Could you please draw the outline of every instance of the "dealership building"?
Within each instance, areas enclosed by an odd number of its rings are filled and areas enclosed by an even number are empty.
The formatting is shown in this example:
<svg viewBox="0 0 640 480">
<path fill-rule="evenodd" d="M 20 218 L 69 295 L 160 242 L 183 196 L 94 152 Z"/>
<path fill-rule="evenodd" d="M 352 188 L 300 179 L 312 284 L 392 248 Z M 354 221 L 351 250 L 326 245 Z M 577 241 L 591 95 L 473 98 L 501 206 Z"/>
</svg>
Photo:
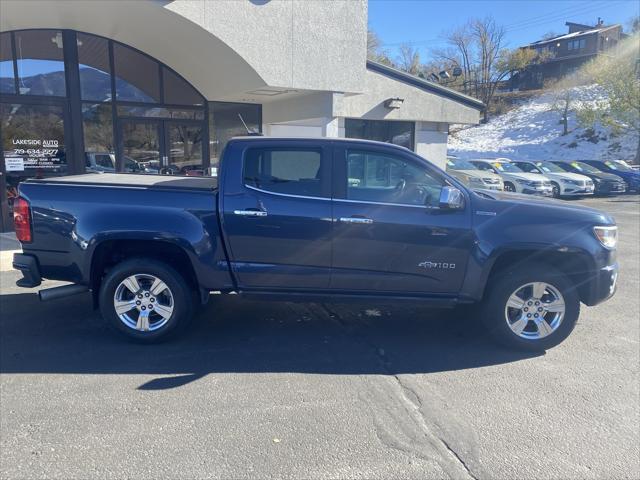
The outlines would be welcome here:
<svg viewBox="0 0 640 480">
<path fill-rule="evenodd" d="M 222 150 L 229 138 L 251 131 L 273 136 L 300 137 L 350 137 L 386 141 L 404 146 L 444 167 L 449 124 L 478 124 L 483 103 L 442 86 L 366 60 L 367 8 L 366 0 L 139 0 L 135 1 L 71 0 L 1 0 L 0 5 L 0 133 L 2 138 L 0 183 L 1 231 L 11 230 L 11 207 L 18 183 L 26 178 L 109 171 L 164 174 L 215 175 Z"/>
</svg>

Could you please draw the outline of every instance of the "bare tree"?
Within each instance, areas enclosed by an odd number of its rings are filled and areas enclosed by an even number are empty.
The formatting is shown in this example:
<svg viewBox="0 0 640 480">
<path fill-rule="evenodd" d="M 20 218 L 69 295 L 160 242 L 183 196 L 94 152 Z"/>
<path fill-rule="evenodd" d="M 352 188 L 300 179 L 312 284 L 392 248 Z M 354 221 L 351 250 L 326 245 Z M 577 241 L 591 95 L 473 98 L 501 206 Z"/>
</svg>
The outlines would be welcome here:
<svg viewBox="0 0 640 480">
<path fill-rule="evenodd" d="M 497 84 L 501 80 L 509 73 L 500 66 L 506 66 L 504 60 L 501 63 L 502 48 L 506 32 L 504 27 L 497 25 L 494 19 L 490 17 L 483 19 L 475 19 L 470 22 L 470 32 L 476 47 L 475 56 L 475 67 L 477 79 L 477 96 L 488 106 L 493 98 Z M 485 109 L 485 121 L 488 120 L 488 116 L 487 109 Z"/>
<path fill-rule="evenodd" d="M 399 68 L 406 72 L 414 75 L 418 75 L 421 71 L 420 57 L 419 53 L 417 49 L 407 44 L 402 44 L 399 49 L 399 54 L 397 62 Z"/>
<path fill-rule="evenodd" d="M 368 30 L 367 35 L 367 58 L 374 60 L 378 55 L 378 53 L 381 48 L 381 41 L 377 33 L 371 30 Z"/>
<path fill-rule="evenodd" d="M 562 135 L 565 136 L 569 133 L 569 113 L 574 110 L 575 102 L 575 93 L 571 88 L 558 85 L 553 88 L 553 101 L 551 109 L 559 114 L 560 118 L 559 122 L 562 126 Z"/>
<path fill-rule="evenodd" d="M 465 93 L 468 93 L 468 87 L 472 77 L 472 53 L 474 49 L 473 40 L 470 29 L 470 24 L 467 23 L 443 35 L 449 47 L 444 49 L 434 50 L 434 57 L 439 59 L 445 63 L 454 64 L 462 70 L 462 86 Z"/>
<path fill-rule="evenodd" d="M 387 51 L 382 48 L 382 42 L 380 38 L 377 33 L 371 30 L 368 30 L 367 35 L 367 59 L 390 66 L 393 66 L 393 63 Z"/>
</svg>

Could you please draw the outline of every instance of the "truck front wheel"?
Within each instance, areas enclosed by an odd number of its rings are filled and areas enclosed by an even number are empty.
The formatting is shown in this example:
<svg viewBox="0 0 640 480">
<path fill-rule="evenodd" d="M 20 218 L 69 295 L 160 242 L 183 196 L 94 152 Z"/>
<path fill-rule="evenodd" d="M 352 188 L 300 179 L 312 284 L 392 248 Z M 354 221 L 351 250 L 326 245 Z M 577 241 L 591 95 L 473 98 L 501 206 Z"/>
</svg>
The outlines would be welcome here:
<svg viewBox="0 0 640 480">
<path fill-rule="evenodd" d="M 499 342 L 509 347 L 529 351 L 542 351 L 556 346 L 569 336 L 576 324 L 580 310 L 580 300 L 575 287 L 568 277 L 552 267 L 544 268 L 523 265 L 517 270 L 504 271 L 496 274 L 487 288 L 488 294 L 484 303 L 483 319 L 486 327 Z"/>
<path fill-rule="evenodd" d="M 180 331 L 189 323 L 194 313 L 194 297 L 185 279 L 170 266 L 156 260 L 143 258 L 134 258 L 120 263 L 110 270 L 102 282 L 99 298 L 100 310 L 103 317 L 112 328 L 132 339 L 145 343 L 153 343 L 163 340 Z"/>
</svg>

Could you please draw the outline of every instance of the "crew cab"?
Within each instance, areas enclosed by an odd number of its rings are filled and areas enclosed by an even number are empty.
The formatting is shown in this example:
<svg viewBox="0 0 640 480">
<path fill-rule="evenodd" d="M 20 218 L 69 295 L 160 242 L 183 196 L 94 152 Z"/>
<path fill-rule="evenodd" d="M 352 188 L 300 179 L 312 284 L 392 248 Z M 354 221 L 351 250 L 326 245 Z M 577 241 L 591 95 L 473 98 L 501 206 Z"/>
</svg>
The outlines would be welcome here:
<svg viewBox="0 0 640 480">
<path fill-rule="evenodd" d="M 593 195 L 594 191 L 594 185 L 592 180 L 587 176 L 575 173 L 567 172 L 553 163 L 548 161 L 544 162 L 540 161 L 514 161 L 513 163 L 522 170 L 529 173 L 536 173 L 545 176 L 551 180 L 552 190 L 552 195 L 556 198 L 563 197 Z"/>
<path fill-rule="evenodd" d="M 614 294 L 617 276 L 616 248 L 617 228 L 612 217 L 596 210 L 501 192 L 470 189 L 410 150 L 385 143 L 345 139 L 283 139 L 244 136 L 230 140 L 222 156 L 219 177 L 185 177 L 124 174 L 83 175 L 22 182 L 14 208 L 14 224 L 24 252 L 15 255 L 13 265 L 24 273 L 17 285 L 38 288 L 43 278 L 67 281 L 71 284 L 39 291 L 42 300 L 90 291 L 105 320 L 116 330 L 144 343 L 164 339 L 182 330 L 212 291 L 252 298 L 293 301 L 419 302 L 440 307 L 479 304 L 486 330 L 511 347 L 538 351 L 555 346 L 569 335 L 577 321 L 581 304 L 596 305 Z"/>
<path fill-rule="evenodd" d="M 551 181 L 543 175 L 524 172 L 508 159 L 485 159 L 471 160 L 471 163 L 481 170 L 492 172 L 502 177 L 504 181 L 504 190 L 508 192 L 512 192 L 544 196 L 551 196 L 553 192 Z"/>
</svg>

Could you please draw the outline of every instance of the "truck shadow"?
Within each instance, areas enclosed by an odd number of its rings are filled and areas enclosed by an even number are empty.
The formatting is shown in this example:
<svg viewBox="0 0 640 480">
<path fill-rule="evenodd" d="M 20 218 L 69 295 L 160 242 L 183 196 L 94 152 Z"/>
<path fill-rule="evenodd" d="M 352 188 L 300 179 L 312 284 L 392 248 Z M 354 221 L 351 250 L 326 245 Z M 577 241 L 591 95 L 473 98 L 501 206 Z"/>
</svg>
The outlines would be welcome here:
<svg viewBox="0 0 640 480">
<path fill-rule="evenodd" d="M 141 345 L 129 342 L 107 328 L 97 312 L 92 310 L 89 296 L 82 295 L 45 303 L 39 302 L 35 293 L 0 294 L 0 374 L 46 373 L 67 374 L 141 374 L 158 376 L 138 387 L 145 390 L 159 390 L 179 387 L 211 373 L 258 373 L 281 372 L 342 375 L 393 375 L 409 373 L 430 373 L 482 367 L 522 360 L 536 355 L 506 350 L 496 346 L 487 338 L 473 313 L 466 315 L 454 310 L 435 310 L 413 305 L 383 306 L 301 304 L 247 301 L 233 296 L 218 297 L 201 312 L 187 332 L 177 339 L 158 345 Z"/>
</svg>

